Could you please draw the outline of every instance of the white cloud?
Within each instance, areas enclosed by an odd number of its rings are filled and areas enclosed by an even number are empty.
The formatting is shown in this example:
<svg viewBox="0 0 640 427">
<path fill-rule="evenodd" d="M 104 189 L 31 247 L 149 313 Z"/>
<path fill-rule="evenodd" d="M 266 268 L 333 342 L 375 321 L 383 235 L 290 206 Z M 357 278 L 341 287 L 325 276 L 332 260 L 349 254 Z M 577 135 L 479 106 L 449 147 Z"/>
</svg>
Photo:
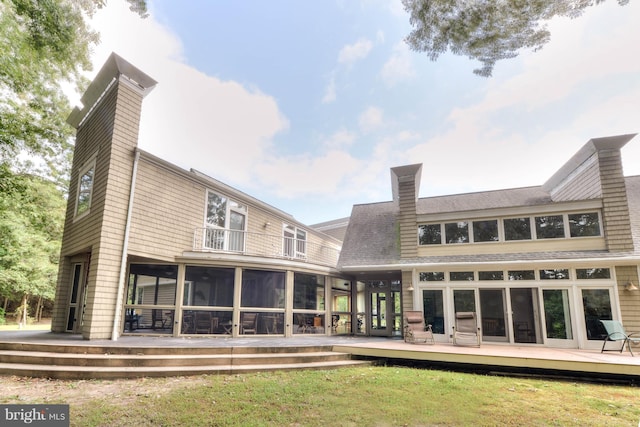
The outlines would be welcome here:
<svg viewBox="0 0 640 427">
<path fill-rule="evenodd" d="M 325 89 L 325 92 L 322 99 L 322 103 L 325 104 L 331 103 L 335 101 L 336 99 L 336 95 L 335 78 L 333 75 L 330 80 Z"/>
<path fill-rule="evenodd" d="M 335 149 L 344 148 L 352 145 L 356 138 L 355 134 L 345 129 L 340 129 L 331 135 L 325 140 L 323 142 L 324 147 L 330 149 Z"/>
<path fill-rule="evenodd" d="M 353 44 L 345 45 L 340 51 L 338 57 L 338 63 L 343 64 L 350 65 L 354 63 L 367 57 L 373 47 L 373 43 L 369 39 L 362 38 Z"/>
<path fill-rule="evenodd" d="M 358 160 L 349 155 L 346 151 L 333 149 L 320 156 L 305 155 L 283 158 L 265 158 L 264 162 L 256 165 L 256 174 L 260 177 L 262 186 L 271 189 L 276 196 L 286 199 L 292 199 L 303 196 L 334 195 L 346 188 L 352 188 L 344 184 L 349 176 L 357 173 L 360 169 Z"/>
<path fill-rule="evenodd" d="M 184 168 L 192 167 L 224 180 L 233 177 L 233 182 L 246 184 L 252 181 L 254 165 L 261 162 L 271 145 L 271 139 L 278 133 L 288 128 L 288 121 L 281 112 L 274 98 L 255 89 L 251 89 L 233 81 L 224 81 L 201 72 L 184 63 L 181 43 L 171 32 L 154 20 L 153 16 L 143 20 L 129 11 L 126 3 L 113 1 L 95 15 L 94 26 L 100 31 L 102 43 L 95 50 L 96 71 L 100 68 L 110 52 L 114 51 L 159 82 L 156 89 L 144 100 L 140 128 L 139 147 Z"/>
<path fill-rule="evenodd" d="M 358 124 L 362 132 L 367 133 L 371 132 L 379 128 L 383 123 L 383 111 L 379 108 L 371 106 L 364 111 L 360 114 L 358 120 Z"/>
<path fill-rule="evenodd" d="M 415 77 L 416 73 L 411 60 L 411 55 L 405 42 L 399 42 L 394 47 L 391 57 L 387 60 L 383 66 L 380 74 L 387 86 L 392 86 Z"/>
</svg>

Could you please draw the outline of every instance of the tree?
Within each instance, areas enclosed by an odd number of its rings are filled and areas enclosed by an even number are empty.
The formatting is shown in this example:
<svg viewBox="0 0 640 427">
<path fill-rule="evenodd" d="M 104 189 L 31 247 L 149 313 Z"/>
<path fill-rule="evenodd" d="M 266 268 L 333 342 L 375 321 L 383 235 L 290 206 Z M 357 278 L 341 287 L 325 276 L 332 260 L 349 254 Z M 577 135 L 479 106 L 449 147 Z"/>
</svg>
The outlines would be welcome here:
<svg viewBox="0 0 640 427">
<path fill-rule="evenodd" d="M 66 84 L 82 87 L 87 83 L 81 74 L 91 69 L 90 54 L 92 45 L 98 42 L 98 34 L 89 28 L 85 21 L 85 16 L 90 16 L 99 8 L 104 6 L 106 0 L 1 0 L 0 8 L 0 163 L 16 165 L 19 155 L 25 153 L 41 162 L 39 173 L 47 173 L 53 178 L 63 178 L 68 171 L 73 130 L 65 121 L 72 109 L 61 87 Z M 142 0 L 129 0 L 132 10 L 144 17 L 146 13 L 146 2 Z M 30 164 L 22 164 L 32 170 L 35 163 L 32 159 Z"/>
<path fill-rule="evenodd" d="M 36 176 L 15 174 L 5 165 L 0 165 L 0 296 L 14 300 L 21 300 L 22 313 L 26 314 L 26 302 L 31 295 L 51 300 L 54 296 L 60 247 L 64 222 L 66 202 L 64 196 L 54 183 Z"/>
<path fill-rule="evenodd" d="M 70 104 L 63 90 L 63 84 L 79 87 L 87 85 L 82 73 L 91 69 L 90 54 L 92 45 L 98 42 L 98 34 L 89 28 L 84 19 L 106 4 L 106 0 L 0 0 L 0 297 L 21 299 L 22 312 L 26 315 L 26 305 L 29 295 L 53 300 L 66 201 L 62 190 L 66 190 L 70 169 L 72 128 L 65 122 L 71 110 Z M 142 0 L 128 0 L 130 9 L 142 17 L 146 16 L 146 2 Z"/>
<path fill-rule="evenodd" d="M 490 77 L 497 60 L 516 57 L 522 49 L 540 50 L 551 38 L 546 23 L 556 16 L 575 18 L 580 16 L 586 8 L 604 2 L 603 0 L 402 0 L 405 9 L 410 15 L 410 23 L 414 28 L 405 39 L 412 50 L 427 53 L 431 60 L 435 60 L 448 50 L 457 55 L 463 55 L 481 62 L 482 66 L 474 70 L 475 74 L 486 77 Z M 617 0 L 620 5 L 628 4 L 628 0 Z"/>
</svg>

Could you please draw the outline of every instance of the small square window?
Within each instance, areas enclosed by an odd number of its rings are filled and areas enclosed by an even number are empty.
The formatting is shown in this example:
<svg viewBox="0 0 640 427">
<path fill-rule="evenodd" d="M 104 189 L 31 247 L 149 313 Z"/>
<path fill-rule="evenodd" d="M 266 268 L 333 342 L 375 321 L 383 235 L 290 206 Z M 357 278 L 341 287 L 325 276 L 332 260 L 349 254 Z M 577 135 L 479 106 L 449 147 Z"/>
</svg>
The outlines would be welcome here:
<svg viewBox="0 0 640 427">
<path fill-rule="evenodd" d="M 474 242 L 485 242 L 498 241 L 498 229 L 497 220 L 489 220 L 485 221 L 473 221 L 473 234 Z"/>
<path fill-rule="evenodd" d="M 438 245 L 442 243 L 442 235 L 441 228 L 440 224 L 428 224 L 424 225 L 419 225 L 418 229 L 419 245 L 431 245 L 438 244 Z"/>
<path fill-rule="evenodd" d="M 454 223 L 445 223 L 445 235 L 447 243 L 469 243 L 469 237 L 468 222 L 456 222 Z"/>
<path fill-rule="evenodd" d="M 600 231 L 599 216 L 595 211 L 591 213 L 572 214 L 568 215 L 570 232 L 570 236 L 573 237 L 600 236 Z"/>
<path fill-rule="evenodd" d="M 503 224 L 504 224 L 505 240 L 509 241 L 518 240 L 531 240 L 531 229 L 530 218 L 525 217 L 523 218 L 516 218 L 504 219 Z"/>
<path fill-rule="evenodd" d="M 562 215 L 553 215 L 551 216 L 541 216 L 535 218 L 536 222 L 536 235 L 538 239 L 565 238 L 564 229 L 564 223 Z"/>
</svg>

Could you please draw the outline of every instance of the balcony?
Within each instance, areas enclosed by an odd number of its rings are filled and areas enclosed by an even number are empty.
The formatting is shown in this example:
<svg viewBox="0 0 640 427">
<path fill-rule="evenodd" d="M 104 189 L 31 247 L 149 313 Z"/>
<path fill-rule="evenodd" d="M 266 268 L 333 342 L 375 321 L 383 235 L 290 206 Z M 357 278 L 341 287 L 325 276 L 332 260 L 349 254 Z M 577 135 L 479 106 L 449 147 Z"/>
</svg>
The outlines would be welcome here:
<svg viewBox="0 0 640 427">
<path fill-rule="evenodd" d="M 217 228 L 199 228 L 194 230 L 193 251 L 198 252 L 219 252 L 273 258 L 287 259 L 334 267 L 337 263 L 340 252 L 339 248 L 320 244 L 298 239 L 269 234 Z"/>
</svg>

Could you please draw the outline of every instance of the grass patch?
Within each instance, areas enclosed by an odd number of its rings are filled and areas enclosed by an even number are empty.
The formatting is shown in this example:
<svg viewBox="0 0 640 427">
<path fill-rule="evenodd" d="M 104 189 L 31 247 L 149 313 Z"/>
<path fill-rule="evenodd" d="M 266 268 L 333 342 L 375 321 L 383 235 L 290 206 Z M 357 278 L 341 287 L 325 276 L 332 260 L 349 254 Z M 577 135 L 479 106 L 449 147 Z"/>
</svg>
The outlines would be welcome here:
<svg viewBox="0 0 640 427">
<path fill-rule="evenodd" d="M 468 425 L 499 426 L 637 426 L 640 419 L 640 391 L 637 387 L 487 376 L 399 367 L 359 367 L 325 371 L 299 371 L 157 379 L 82 382 L 76 381 L 50 381 L 58 391 L 58 396 L 43 397 L 42 402 L 71 404 L 71 426 L 327 426 L 451 426 Z M 0 398 L 1 403 L 25 403 L 24 398 L 14 394 Z M 86 386 L 91 385 L 97 390 L 105 390 L 87 399 Z"/>
</svg>

